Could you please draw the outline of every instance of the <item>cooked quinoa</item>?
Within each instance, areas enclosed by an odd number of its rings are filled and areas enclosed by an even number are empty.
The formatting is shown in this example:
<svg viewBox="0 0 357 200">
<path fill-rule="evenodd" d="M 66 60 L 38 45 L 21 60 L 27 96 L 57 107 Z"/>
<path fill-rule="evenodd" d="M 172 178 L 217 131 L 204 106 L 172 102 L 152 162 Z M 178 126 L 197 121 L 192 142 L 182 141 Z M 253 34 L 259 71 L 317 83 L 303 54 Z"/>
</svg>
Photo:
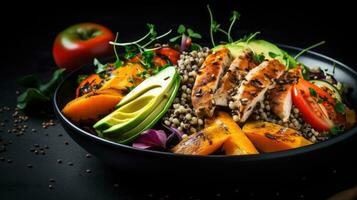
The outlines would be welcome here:
<svg viewBox="0 0 357 200">
<path fill-rule="evenodd" d="M 196 77 L 198 69 L 199 69 L 208 55 L 210 50 L 207 48 L 202 48 L 200 51 L 184 52 L 181 55 L 177 65 L 178 70 L 181 80 L 181 86 L 175 99 L 173 104 L 166 114 L 163 120 L 164 124 L 176 128 L 182 132 L 190 134 L 202 129 L 204 125 L 204 120 L 196 115 L 193 108 L 191 101 L 191 96 L 192 90 Z"/>
</svg>

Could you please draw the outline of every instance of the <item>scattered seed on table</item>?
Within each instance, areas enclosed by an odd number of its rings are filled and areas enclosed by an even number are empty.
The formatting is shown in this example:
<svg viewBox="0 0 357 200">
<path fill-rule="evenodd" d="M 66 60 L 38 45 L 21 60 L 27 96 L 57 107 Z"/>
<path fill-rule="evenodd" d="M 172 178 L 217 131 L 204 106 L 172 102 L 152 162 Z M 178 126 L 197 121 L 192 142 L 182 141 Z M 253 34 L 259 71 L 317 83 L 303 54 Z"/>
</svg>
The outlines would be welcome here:
<svg viewBox="0 0 357 200">
<path fill-rule="evenodd" d="M 62 137 L 64 135 L 62 134 L 58 134 L 59 137 Z"/>
<path fill-rule="evenodd" d="M 70 166 L 73 166 L 73 163 L 72 162 L 68 162 L 69 167 Z"/>
<path fill-rule="evenodd" d="M 86 173 L 91 173 L 92 172 L 89 168 L 88 170 L 87 168 Z"/>
<path fill-rule="evenodd" d="M 44 151 L 40 151 L 41 156 L 42 155 L 45 155 L 47 153 Z"/>
<path fill-rule="evenodd" d="M 46 132 L 45 136 L 49 136 L 48 132 L 47 134 Z"/>
<path fill-rule="evenodd" d="M 5 161 L 5 158 L 4 157 L 0 157 L 0 161 Z"/>
<path fill-rule="evenodd" d="M 91 155 L 90 154 L 86 154 L 86 158 L 91 158 Z"/>
<path fill-rule="evenodd" d="M 62 160 L 61 159 L 57 159 L 57 163 L 61 164 L 62 162 Z"/>
<path fill-rule="evenodd" d="M 49 189 L 54 189 L 53 185 L 50 184 L 48 185 Z"/>
<path fill-rule="evenodd" d="M 50 182 L 54 183 L 55 182 L 56 182 L 54 178 L 50 178 L 49 181 Z"/>
<path fill-rule="evenodd" d="M 36 132 L 36 129 L 32 128 L 31 130 L 32 132 Z"/>
<path fill-rule="evenodd" d="M 66 145 L 70 144 L 66 141 L 63 143 Z"/>
<path fill-rule="evenodd" d="M 9 159 L 8 158 L 7 163 L 12 163 L 12 161 L 13 160 Z"/>
<path fill-rule="evenodd" d="M 0 145 L 0 153 L 7 151 L 6 150 L 6 146 L 4 145 Z"/>
<path fill-rule="evenodd" d="M 38 144 L 34 144 L 34 147 L 38 147 L 37 148 L 41 146 Z"/>
<path fill-rule="evenodd" d="M 118 188 L 120 186 L 118 185 L 120 184 L 117 183 L 113 184 L 114 189 L 115 188 Z"/>
<path fill-rule="evenodd" d="M 46 149 L 49 149 L 49 146 L 48 145 L 44 145 L 45 150 Z"/>
<path fill-rule="evenodd" d="M 32 164 L 27 164 L 27 168 L 32 168 L 33 167 Z"/>
<path fill-rule="evenodd" d="M 34 148 L 30 148 L 30 151 L 33 152 L 37 149 Z"/>
<path fill-rule="evenodd" d="M 40 153 L 38 152 L 40 151 L 36 150 L 33 152 L 37 155 Z"/>
</svg>

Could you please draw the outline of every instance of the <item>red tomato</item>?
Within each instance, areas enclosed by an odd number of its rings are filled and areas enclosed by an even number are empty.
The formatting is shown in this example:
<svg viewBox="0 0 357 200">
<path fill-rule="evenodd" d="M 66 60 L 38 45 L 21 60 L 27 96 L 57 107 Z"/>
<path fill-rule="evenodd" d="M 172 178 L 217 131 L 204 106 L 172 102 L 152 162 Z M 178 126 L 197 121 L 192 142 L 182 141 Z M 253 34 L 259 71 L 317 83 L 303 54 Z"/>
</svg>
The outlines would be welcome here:
<svg viewBox="0 0 357 200">
<path fill-rule="evenodd" d="M 334 109 L 335 100 L 326 92 L 317 86 L 308 81 L 304 80 L 305 79 L 300 79 L 298 83 L 293 87 L 293 96 L 292 94 L 294 104 L 300 111 L 304 120 L 308 123 L 315 129 L 321 131 L 327 131 L 333 127 L 335 123 L 331 120 L 331 116 L 336 116 Z M 313 96 L 311 93 L 311 90 L 315 91 Z M 322 102 L 318 102 L 320 98 Z"/>
<path fill-rule="evenodd" d="M 168 47 L 162 47 L 164 48 L 157 49 L 156 52 L 158 54 L 165 56 L 170 60 L 171 64 L 176 65 L 178 60 L 180 57 L 180 52 L 172 48 Z"/>
<path fill-rule="evenodd" d="M 156 66 L 161 67 L 167 64 L 167 61 L 159 56 L 154 56 L 153 59 L 153 64 Z"/>
<path fill-rule="evenodd" d="M 108 42 L 114 40 L 114 34 L 107 28 L 101 25 L 92 23 L 81 23 L 69 27 L 57 35 L 53 47 L 53 54 L 55 62 L 60 68 L 73 69 L 92 62 L 94 58 L 104 57 L 113 55 L 113 48 Z"/>
</svg>

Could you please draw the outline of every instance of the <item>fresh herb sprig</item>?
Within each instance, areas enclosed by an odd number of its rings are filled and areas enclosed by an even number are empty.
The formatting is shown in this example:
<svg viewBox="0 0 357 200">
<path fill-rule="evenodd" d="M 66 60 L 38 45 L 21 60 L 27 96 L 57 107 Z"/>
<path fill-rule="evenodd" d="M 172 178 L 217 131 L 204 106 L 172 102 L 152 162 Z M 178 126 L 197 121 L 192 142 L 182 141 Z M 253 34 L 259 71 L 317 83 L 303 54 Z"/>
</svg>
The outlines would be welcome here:
<svg viewBox="0 0 357 200">
<path fill-rule="evenodd" d="M 187 28 L 182 24 L 180 24 L 177 30 L 178 35 L 170 39 L 169 41 L 173 43 L 177 41 L 177 40 L 181 38 L 181 42 L 180 49 L 182 51 L 184 51 L 190 48 L 194 50 L 200 49 L 201 47 L 199 44 L 195 43 L 192 42 L 192 38 L 196 39 L 200 39 L 202 38 L 201 34 L 198 33 L 193 31 L 191 28 Z"/>
<path fill-rule="evenodd" d="M 131 42 L 121 43 L 110 41 L 109 43 L 112 45 L 116 46 L 120 46 L 124 47 L 133 45 L 137 47 L 137 48 L 141 53 L 145 51 L 153 50 L 156 48 L 152 49 L 145 48 L 147 47 L 154 42 L 170 34 L 172 31 L 171 29 L 167 32 L 163 34 L 158 36 L 156 31 L 155 30 L 155 26 L 152 24 L 147 24 L 149 30 L 147 34 L 135 41 Z M 146 40 L 147 39 L 149 39 L 150 40 L 143 44 L 140 43 L 142 42 Z"/>
<path fill-rule="evenodd" d="M 138 57 L 139 61 L 142 63 L 145 68 L 151 68 L 155 65 L 153 64 L 154 50 L 158 49 L 156 48 L 146 48 L 154 42 L 170 34 L 172 31 L 171 29 L 165 33 L 160 35 L 159 36 L 156 30 L 155 31 L 155 26 L 152 24 L 147 24 L 148 29 L 149 29 L 147 34 L 137 40 L 130 42 L 120 43 L 116 41 L 114 41 L 108 42 L 115 47 L 114 48 L 115 50 L 117 46 L 125 48 L 125 52 L 124 57 L 128 60 L 134 58 L 136 55 L 141 54 L 141 57 Z M 120 60 L 116 52 L 117 61 Z M 121 60 L 118 65 L 122 64 Z"/>
<path fill-rule="evenodd" d="M 319 42 L 308 47 L 300 51 L 294 58 L 295 60 L 297 59 L 302 55 L 308 51 L 324 44 L 325 44 L 325 41 L 320 41 L 322 42 Z"/>
<path fill-rule="evenodd" d="M 233 41 L 231 34 L 232 29 L 236 21 L 239 20 L 240 16 L 239 12 L 237 11 L 233 11 L 230 20 L 230 25 L 227 31 L 221 28 L 221 25 L 217 23 L 218 22 L 214 20 L 212 10 L 211 10 L 209 5 L 207 5 L 208 13 L 209 11 L 210 21 L 210 36 L 211 42 L 213 46 L 217 46 L 216 45 L 214 38 L 214 33 L 219 32 L 220 32 L 227 36 L 227 41 L 230 43 L 234 42 Z"/>
</svg>

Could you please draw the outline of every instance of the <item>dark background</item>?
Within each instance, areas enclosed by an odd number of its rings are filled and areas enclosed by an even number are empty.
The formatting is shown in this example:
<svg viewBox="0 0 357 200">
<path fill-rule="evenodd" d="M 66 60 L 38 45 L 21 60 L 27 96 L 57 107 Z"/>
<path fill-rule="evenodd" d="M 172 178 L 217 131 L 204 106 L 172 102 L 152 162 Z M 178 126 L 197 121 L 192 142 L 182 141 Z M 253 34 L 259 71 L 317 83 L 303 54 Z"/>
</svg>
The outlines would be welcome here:
<svg viewBox="0 0 357 200">
<path fill-rule="evenodd" d="M 9 142 L 6 152 L 0 154 L 7 159 L 12 159 L 13 163 L 0 162 L 0 199 L 23 199 L 27 197 L 43 199 L 161 199 L 213 199 L 230 199 L 235 196 L 245 199 L 297 199 L 306 198 L 323 199 L 333 194 L 356 184 L 355 160 L 355 141 L 350 143 L 338 157 L 331 157 L 331 163 L 319 169 L 311 169 L 310 175 L 303 175 L 296 181 L 265 182 L 261 183 L 249 182 L 245 184 L 218 182 L 210 183 L 210 187 L 198 181 L 193 188 L 184 184 L 178 186 L 170 182 L 163 181 L 159 185 L 160 176 L 155 180 L 141 180 L 139 176 L 129 182 L 120 178 L 122 174 L 118 171 L 108 168 L 95 158 L 85 158 L 86 153 L 68 137 L 60 125 L 44 130 L 40 127 L 42 119 L 32 119 L 28 124 L 39 130 L 35 133 L 27 133 L 23 136 L 17 137 L 6 133 L 9 122 L 0 134 L 0 138 Z M 14 81 L 17 77 L 30 73 L 37 72 L 46 77 L 55 67 L 51 53 L 53 41 L 57 33 L 72 24 L 82 22 L 95 22 L 107 26 L 120 34 L 122 41 L 132 40 L 144 34 L 146 30 L 146 23 L 155 23 L 159 31 L 164 32 L 171 28 L 175 30 L 179 24 L 184 24 L 203 35 L 202 43 L 209 44 L 209 18 L 205 2 L 182 1 L 167 3 L 158 2 L 142 3 L 138 2 L 112 3 L 102 1 L 93 3 L 84 1 L 80 7 L 70 4 L 55 2 L 47 8 L 32 4 L 19 6 L 1 7 L 1 28 L 1 94 L 0 106 L 8 105 L 14 108 L 17 88 Z M 228 20 L 233 9 L 238 10 L 241 14 L 241 19 L 235 27 L 234 37 L 239 38 L 248 32 L 262 31 L 260 37 L 273 42 L 305 47 L 323 40 L 328 43 L 315 50 L 355 68 L 355 16 L 352 3 L 340 1 L 315 5 L 307 1 L 266 2 L 220 1 L 211 1 L 210 4 L 216 20 L 224 27 L 228 27 Z M 28 151 L 32 144 L 49 145 L 48 153 L 42 157 Z M 55 178 L 54 190 L 48 189 L 48 178 Z M 10 113 L 0 113 L 1 121 L 10 117 Z M 313 177 L 314 170 L 322 171 L 324 175 Z M 56 159 L 63 159 L 63 164 L 57 164 Z M 30 163 L 34 166 L 31 170 L 25 166 Z M 87 174 L 85 169 L 91 169 L 93 173 Z M 73 162 L 74 166 L 68 166 L 67 162 Z M 65 140 L 70 145 L 64 145 Z"/>
</svg>

